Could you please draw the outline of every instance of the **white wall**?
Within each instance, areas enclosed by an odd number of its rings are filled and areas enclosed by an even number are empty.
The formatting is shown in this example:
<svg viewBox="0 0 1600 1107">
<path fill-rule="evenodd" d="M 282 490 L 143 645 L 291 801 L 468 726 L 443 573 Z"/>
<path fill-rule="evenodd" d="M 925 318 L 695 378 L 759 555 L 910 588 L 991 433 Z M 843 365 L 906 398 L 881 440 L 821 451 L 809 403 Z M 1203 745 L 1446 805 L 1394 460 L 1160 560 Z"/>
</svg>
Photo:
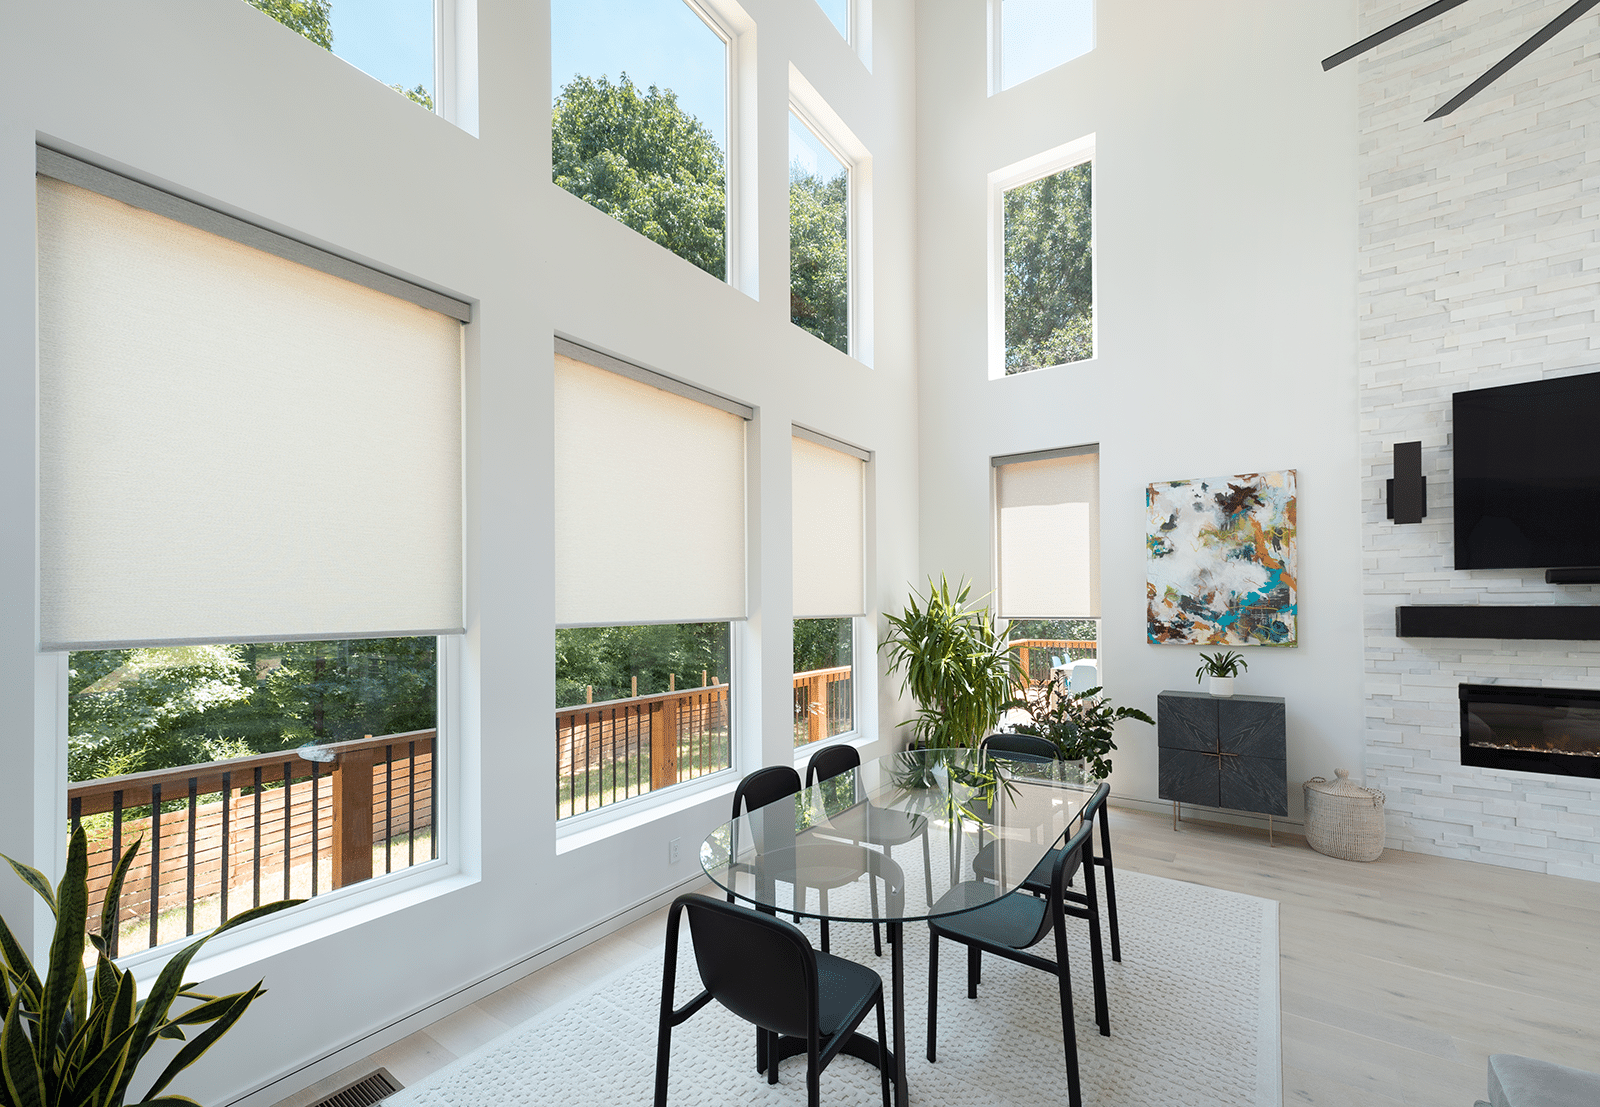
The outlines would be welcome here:
<svg viewBox="0 0 1600 1107">
<path fill-rule="evenodd" d="M 1299 647 L 1250 649 L 1239 691 L 1287 699 L 1291 820 L 1301 818 L 1300 781 L 1361 765 L 1360 526 L 1353 263 L 1356 223 L 1354 74 L 1322 72 L 1316 61 L 1354 40 L 1354 12 L 1342 3 L 1292 4 L 1271 1 L 1098 3 L 1098 44 L 1091 53 L 991 98 L 985 95 L 985 0 L 961 0 L 918 9 L 918 116 L 923 570 L 971 577 L 990 588 L 989 457 L 1097 441 L 1101 448 L 1103 676 L 1112 699 L 1154 712 L 1160 690 L 1193 688 L 1198 649 L 1146 644 L 1144 490 L 1148 482 L 1286 468 L 1299 470 Z M 1098 355 L 1093 361 L 991 381 L 986 368 L 987 174 L 1089 134 L 1094 134 Z M 1156 801 L 1158 790 L 1154 729 L 1134 722 L 1119 729 L 1113 788 L 1122 799 Z"/>
<path fill-rule="evenodd" d="M 1369 782 L 1385 790 L 1390 846 L 1600 881 L 1600 782 L 1461 766 L 1458 684 L 1503 682 L 1518 686 L 1600 688 L 1600 651 L 1591 643 L 1396 638 L 1394 607 L 1406 604 L 1547 604 L 1600 602 L 1600 588 L 1546 585 L 1539 570 L 1454 570 L 1451 403 L 1454 391 L 1532 381 L 1600 367 L 1595 309 L 1600 283 L 1593 247 L 1600 230 L 1600 180 L 1590 139 L 1600 92 L 1583 24 L 1566 30 L 1452 115 L 1429 123 L 1426 116 L 1565 8 L 1545 0 L 1525 0 L 1486 7 L 1466 6 L 1385 46 L 1361 63 L 1361 225 L 1360 280 L 1367 717 Z M 1392 443 L 1422 440 L 1429 512 L 1421 525 L 1393 526 L 1384 517 L 1383 481 L 1393 473 Z M 1411 8 L 1389 0 L 1363 0 L 1362 34 L 1389 25 Z"/>
<path fill-rule="evenodd" d="M 268 1104 L 329 1071 L 328 1054 L 370 1033 L 359 1052 L 376 1048 L 393 1021 L 694 877 L 697 840 L 726 813 L 726 790 L 661 820 L 558 855 L 553 817 L 552 336 L 556 331 L 755 405 L 750 626 L 740 660 L 744 768 L 790 757 L 789 424 L 795 420 L 877 451 L 869 609 L 899 597 L 916 570 L 917 494 L 913 308 L 914 204 L 912 18 L 910 0 L 876 0 L 870 73 L 814 5 L 787 0 L 745 0 L 755 31 L 759 301 L 722 285 L 549 184 L 549 14 L 544 2 L 479 0 L 479 138 L 430 115 L 237 0 L 172 0 L 156 7 L 103 0 L 59 0 L 0 11 L 0 565 L 0 851 L 59 870 L 65 758 L 54 735 L 54 689 L 36 697 L 36 662 L 35 605 L 33 155 L 39 139 L 477 301 L 468 354 L 468 617 L 457 803 L 467 830 L 454 849 L 466 878 L 455 891 L 321 930 L 315 940 L 252 959 L 246 949 L 215 989 L 266 979 L 271 992 L 175 1091 L 222 1103 L 289 1072 L 255 1099 Z M 875 352 L 870 370 L 793 328 L 787 318 L 787 84 L 792 61 L 872 153 Z M 0 910 L 26 932 L 27 901 L 14 880 L 0 881 Z M 899 710 L 887 692 L 869 698 L 863 724 Z M 669 866 L 665 838 L 682 837 L 684 861 Z"/>
</svg>

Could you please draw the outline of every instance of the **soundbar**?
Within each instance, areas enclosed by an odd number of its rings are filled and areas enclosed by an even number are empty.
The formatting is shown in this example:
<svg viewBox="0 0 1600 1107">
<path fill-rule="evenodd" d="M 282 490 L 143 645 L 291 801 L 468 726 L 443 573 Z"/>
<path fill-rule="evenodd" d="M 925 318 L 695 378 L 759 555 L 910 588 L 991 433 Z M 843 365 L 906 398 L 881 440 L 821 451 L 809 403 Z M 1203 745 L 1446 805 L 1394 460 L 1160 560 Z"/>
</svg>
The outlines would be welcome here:
<svg viewBox="0 0 1600 1107">
<path fill-rule="evenodd" d="M 1600 567 L 1571 567 L 1567 568 L 1553 568 L 1545 570 L 1545 582 L 1555 584 L 1585 584 L 1600 583 Z"/>
<path fill-rule="evenodd" d="M 1533 639 L 1600 641 L 1600 605 L 1511 606 L 1507 605 L 1420 605 L 1396 607 L 1396 635 L 1402 638 L 1430 637 L 1447 638 Z"/>
</svg>

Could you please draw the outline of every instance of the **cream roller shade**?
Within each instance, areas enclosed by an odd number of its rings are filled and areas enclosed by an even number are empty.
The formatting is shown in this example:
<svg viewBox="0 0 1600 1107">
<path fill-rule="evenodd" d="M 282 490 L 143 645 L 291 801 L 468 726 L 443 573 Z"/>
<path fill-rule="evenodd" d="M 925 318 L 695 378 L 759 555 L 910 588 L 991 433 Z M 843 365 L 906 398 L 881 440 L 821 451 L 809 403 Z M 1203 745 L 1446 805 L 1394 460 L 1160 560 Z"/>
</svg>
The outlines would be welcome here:
<svg viewBox="0 0 1600 1107">
<path fill-rule="evenodd" d="M 798 436 L 792 438 L 792 511 L 794 618 L 833 618 L 864 615 L 864 461 L 841 451 Z"/>
<path fill-rule="evenodd" d="M 456 319 L 43 175 L 37 179 L 38 256 L 41 640 L 47 650 L 159 643 L 305 639 L 458 632 L 462 627 L 461 325 Z"/>
<path fill-rule="evenodd" d="M 730 620 L 745 617 L 745 419 L 729 412 L 556 353 L 555 382 L 555 548 L 556 622 L 561 626 Z"/>
<path fill-rule="evenodd" d="M 1000 615 L 1004 618 L 1099 617 L 1099 539 L 1098 448 L 1090 447 L 1016 461 L 996 459 L 997 543 Z"/>
</svg>

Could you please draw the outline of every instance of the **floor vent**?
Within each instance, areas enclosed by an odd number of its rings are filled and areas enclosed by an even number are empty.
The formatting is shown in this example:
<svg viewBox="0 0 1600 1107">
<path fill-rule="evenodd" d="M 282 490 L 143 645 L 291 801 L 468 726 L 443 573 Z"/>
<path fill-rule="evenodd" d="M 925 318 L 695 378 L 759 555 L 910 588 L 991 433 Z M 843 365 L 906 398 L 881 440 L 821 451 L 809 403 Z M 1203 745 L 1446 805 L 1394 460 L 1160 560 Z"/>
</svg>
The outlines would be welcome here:
<svg viewBox="0 0 1600 1107">
<path fill-rule="evenodd" d="M 309 1107 L 372 1107 L 387 1097 L 401 1090 L 403 1086 L 385 1069 L 380 1068 L 362 1079 L 341 1089 L 314 1103 Z"/>
</svg>

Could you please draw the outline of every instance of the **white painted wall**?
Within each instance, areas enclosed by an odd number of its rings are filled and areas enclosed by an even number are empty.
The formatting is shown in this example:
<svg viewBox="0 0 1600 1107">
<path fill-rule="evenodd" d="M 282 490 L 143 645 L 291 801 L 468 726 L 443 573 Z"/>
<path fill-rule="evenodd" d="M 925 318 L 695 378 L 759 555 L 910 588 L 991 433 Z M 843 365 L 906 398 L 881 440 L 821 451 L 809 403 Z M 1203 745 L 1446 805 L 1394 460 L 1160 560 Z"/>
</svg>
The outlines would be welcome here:
<svg viewBox="0 0 1600 1107">
<path fill-rule="evenodd" d="M 1451 399 L 1455 391 L 1525 382 L 1600 368 L 1594 304 L 1600 288 L 1593 247 L 1600 230 L 1600 177 L 1590 136 L 1600 104 L 1590 20 L 1568 29 L 1449 117 L 1429 123 L 1425 117 L 1566 7 L 1546 0 L 1522 0 L 1485 7 L 1465 6 L 1376 51 L 1361 67 L 1361 222 L 1360 279 L 1367 732 L 1369 781 L 1387 792 L 1388 844 L 1406 849 L 1600 881 L 1600 782 L 1461 766 L 1458 684 L 1502 682 L 1518 686 L 1600 688 L 1600 651 L 1591 643 L 1396 638 L 1393 608 L 1405 604 L 1547 604 L 1600 602 L 1600 587 L 1546 585 L 1540 570 L 1454 570 Z M 1393 526 L 1384 518 L 1383 481 L 1392 474 L 1392 443 L 1422 440 L 1429 513 L 1420 526 Z M 1400 19 L 1410 5 L 1388 0 L 1363 0 L 1362 34 Z"/>
<path fill-rule="evenodd" d="M 376 1048 L 394 1021 L 694 877 L 697 842 L 726 813 L 726 790 L 644 826 L 558 855 L 553 817 L 552 336 L 556 331 L 753 404 L 751 616 L 739 662 L 744 768 L 791 757 L 789 423 L 797 421 L 875 450 L 869 605 L 876 612 L 915 576 L 917 531 L 912 7 L 908 0 L 875 0 L 870 73 L 814 5 L 793 0 L 745 0 L 756 29 L 744 57 L 756 66 L 756 227 L 760 301 L 724 286 L 549 184 L 549 20 L 544 2 L 478 0 L 478 138 L 422 110 L 237 0 L 172 0 L 155 7 L 102 0 L 63 0 L 0 8 L 0 767 L 0 850 L 58 871 L 65 757 L 52 735 L 54 691 L 35 696 L 36 666 L 35 602 L 33 161 L 38 139 L 478 301 L 468 345 L 468 612 L 457 804 L 467 831 L 453 849 L 466 878 L 453 891 L 322 929 L 316 939 L 252 959 L 246 949 L 212 985 L 221 990 L 265 977 L 271 992 L 175 1091 L 222 1103 L 287 1073 L 253 1100 L 268 1104 L 331 1070 L 330 1054 L 368 1034 L 360 1053 Z M 872 154 L 874 367 L 866 368 L 790 326 L 787 314 L 787 78 L 792 62 Z M 28 904 L 15 881 L 0 880 L 0 912 L 27 932 Z M 900 710 L 866 669 L 864 723 Z M 683 861 L 669 866 L 665 839 L 683 838 Z"/>
<path fill-rule="evenodd" d="M 1361 770 L 1360 526 L 1353 259 L 1356 226 L 1354 73 L 1322 73 L 1317 61 L 1354 40 L 1354 11 L 1343 3 L 1285 4 L 1275 1 L 1099 3 L 1093 52 L 993 97 L 986 96 L 984 0 L 959 0 L 918 9 L 918 114 L 923 570 L 970 576 L 990 588 L 989 457 L 1097 441 L 1101 448 L 1103 675 L 1112 699 L 1154 712 L 1160 690 L 1193 688 L 1199 649 L 1146 644 L 1144 488 L 1155 481 L 1295 467 L 1299 474 L 1300 644 L 1296 649 L 1251 648 L 1239 691 L 1287 699 L 1291 820 L 1303 810 L 1298 782 L 1340 767 Z M 1093 133 L 1099 356 L 1089 362 L 990 381 L 986 369 L 987 174 Z M 1123 800 L 1156 801 L 1158 790 L 1154 729 L 1134 722 L 1120 729 L 1113 790 Z"/>
</svg>

